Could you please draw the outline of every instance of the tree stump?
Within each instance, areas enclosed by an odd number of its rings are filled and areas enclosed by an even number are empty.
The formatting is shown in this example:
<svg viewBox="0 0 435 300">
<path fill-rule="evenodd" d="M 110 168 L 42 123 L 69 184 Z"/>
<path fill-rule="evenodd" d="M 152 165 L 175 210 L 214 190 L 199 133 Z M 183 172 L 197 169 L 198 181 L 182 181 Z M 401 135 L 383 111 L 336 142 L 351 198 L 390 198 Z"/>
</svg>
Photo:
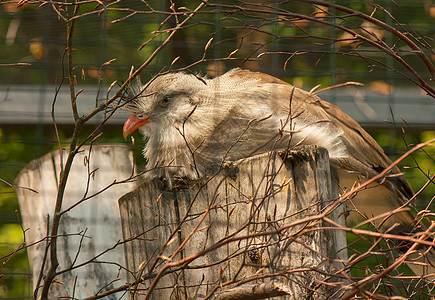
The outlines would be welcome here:
<svg viewBox="0 0 435 300">
<path fill-rule="evenodd" d="M 120 198 L 119 202 L 124 239 L 132 239 L 125 246 L 127 267 L 131 272 L 128 277 L 129 282 L 136 282 L 130 293 L 139 299 L 150 292 L 150 299 L 200 299 L 209 296 L 219 299 L 260 299 L 283 295 L 285 299 L 327 299 L 339 292 L 336 283 L 344 282 L 341 270 L 347 257 L 345 232 L 338 230 L 322 230 L 321 226 L 331 226 L 323 221 L 319 214 L 337 197 L 337 191 L 332 186 L 328 154 L 325 149 L 316 147 L 306 147 L 295 150 L 267 153 L 225 165 L 224 169 L 213 177 L 197 182 L 180 182 L 180 186 L 167 190 L 158 178 L 145 182 L 135 190 Z M 339 206 L 327 217 L 344 225 L 343 206 Z"/>
<path fill-rule="evenodd" d="M 136 187 L 135 181 L 114 185 L 100 193 L 98 193 L 116 181 L 120 181 L 130 177 L 133 171 L 133 155 L 125 145 L 101 145 L 92 147 L 84 146 L 82 152 L 78 153 L 73 163 L 64 196 L 62 210 L 66 209 L 88 197 L 90 198 L 79 204 L 63 215 L 60 223 L 58 245 L 59 271 L 85 263 L 93 258 L 92 262 L 78 268 L 59 275 L 56 282 L 52 284 L 50 291 L 50 299 L 57 299 L 64 296 L 68 297 L 83 298 L 120 285 L 125 281 L 125 272 L 119 268 L 124 260 L 123 246 L 119 246 L 98 257 L 98 255 L 114 246 L 122 238 L 118 207 L 116 203 L 120 196 Z M 46 244 L 45 238 L 49 235 L 55 205 L 61 162 L 60 151 L 46 155 L 30 163 L 21 171 L 16 180 L 17 190 L 27 245 L 33 245 L 28 248 L 29 261 L 33 276 L 34 289 L 40 277 L 42 261 L 45 254 Z M 122 293 L 109 296 L 109 299 L 118 299 Z M 64 150 L 62 156 L 65 163 L 68 152 Z M 50 254 L 48 252 L 45 270 L 48 268 Z"/>
</svg>

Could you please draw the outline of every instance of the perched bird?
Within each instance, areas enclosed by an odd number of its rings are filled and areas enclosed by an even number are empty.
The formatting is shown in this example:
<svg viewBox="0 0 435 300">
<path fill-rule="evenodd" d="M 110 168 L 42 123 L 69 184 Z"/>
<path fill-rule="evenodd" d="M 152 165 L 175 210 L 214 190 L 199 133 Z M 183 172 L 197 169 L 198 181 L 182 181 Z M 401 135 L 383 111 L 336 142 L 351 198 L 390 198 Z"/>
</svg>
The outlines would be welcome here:
<svg viewBox="0 0 435 300">
<path fill-rule="evenodd" d="M 331 166 L 337 173 L 340 186 L 349 190 L 355 183 L 362 182 L 378 174 L 392 163 L 374 139 L 355 121 L 336 106 L 270 75 L 238 69 L 234 69 L 220 76 L 210 79 L 182 72 L 165 74 L 157 77 L 137 91 L 134 98 L 125 104 L 123 109 L 133 115 L 124 123 L 124 138 L 138 129 L 145 137 L 149 138 L 144 150 L 144 156 L 149 159 L 149 167 L 160 166 L 160 176 L 171 177 L 175 176 L 195 178 L 210 174 L 219 169 L 226 160 L 236 160 L 275 149 L 284 149 L 301 143 L 321 146 L 327 149 L 329 153 Z M 358 211 L 369 217 L 380 215 L 398 208 L 414 195 L 410 186 L 397 167 L 390 171 L 389 176 L 358 193 L 353 201 Z M 380 218 L 374 221 L 385 230 L 396 224 L 396 231 L 410 232 L 414 226 L 414 216 L 407 210 L 403 210 L 384 220 Z"/>
</svg>

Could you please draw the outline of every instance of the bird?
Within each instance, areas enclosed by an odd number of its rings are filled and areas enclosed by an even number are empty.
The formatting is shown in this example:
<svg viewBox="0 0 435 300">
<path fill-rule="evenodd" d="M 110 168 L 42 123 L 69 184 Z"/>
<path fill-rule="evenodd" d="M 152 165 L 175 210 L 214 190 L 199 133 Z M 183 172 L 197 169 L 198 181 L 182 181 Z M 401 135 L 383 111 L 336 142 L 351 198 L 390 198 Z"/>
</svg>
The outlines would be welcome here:
<svg viewBox="0 0 435 300">
<path fill-rule="evenodd" d="M 155 77 L 145 85 L 138 84 L 121 108 L 131 115 L 124 124 L 123 133 L 125 138 L 138 129 L 147 140 L 143 153 L 148 160 L 148 166 L 156 168 L 157 176 L 169 178 L 182 177 L 197 179 L 219 170 L 225 161 L 234 161 L 278 149 L 286 149 L 299 145 L 317 145 L 328 150 L 331 168 L 337 174 L 339 187 L 349 190 L 356 184 L 363 182 L 377 175 L 392 164 L 380 145 L 353 119 L 333 104 L 321 99 L 314 93 L 303 90 L 268 74 L 236 68 L 214 78 L 210 78 L 187 72 L 169 72 Z M 410 210 L 402 210 L 385 218 L 375 218 L 400 207 L 415 195 L 413 190 L 396 165 L 384 177 L 358 193 L 352 201 L 358 212 L 369 218 L 374 217 L 374 223 L 383 231 L 409 235 L 416 231 L 415 217 Z M 421 267 L 410 267 L 417 273 L 422 273 Z"/>
</svg>

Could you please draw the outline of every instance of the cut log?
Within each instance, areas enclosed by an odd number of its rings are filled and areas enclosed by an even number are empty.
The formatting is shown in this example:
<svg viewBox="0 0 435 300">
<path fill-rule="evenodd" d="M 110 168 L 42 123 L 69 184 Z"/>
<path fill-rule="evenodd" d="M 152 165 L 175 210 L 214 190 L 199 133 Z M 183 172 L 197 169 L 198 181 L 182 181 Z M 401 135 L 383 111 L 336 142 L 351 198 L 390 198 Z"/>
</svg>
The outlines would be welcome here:
<svg viewBox="0 0 435 300">
<path fill-rule="evenodd" d="M 116 184 L 101 193 L 101 191 L 116 181 L 125 180 L 133 174 L 133 155 L 125 145 L 101 145 L 92 147 L 92 152 L 87 145 L 75 158 L 69 177 L 64 196 L 62 208 L 64 210 L 89 197 L 89 198 L 73 208 L 62 216 L 59 229 L 58 249 L 59 271 L 76 266 L 95 258 L 91 263 L 58 276 L 50 289 L 50 298 L 69 297 L 82 298 L 92 296 L 98 292 L 102 292 L 125 283 L 125 273 L 120 268 L 124 261 L 123 247 L 120 245 L 101 256 L 97 256 L 112 247 L 122 238 L 117 200 L 122 195 L 136 187 L 136 182 Z M 33 245 L 28 248 L 29 261 L 33 276 L 34 288 L 40 277 L 41 267 L 46 247 L 45 239 L 50 231 L 47 231 L 47 221 L 52 222 L 56 198 L 61 162 L 60 151 L 48 154 L 39 159 L 33 161 L 21 171 L 16 180 L 17 190 L 27 245 Z M 118 299 L 122 294 L 111 295 L 108 299 Z M 63 150 L 63 164 L 69 152 Z M 49 263 L 49 253 L 46 261 Z M 45 270 L 49 269 L 47 264 Z"/>
<path fill-rule="evenodd" d="M 134 191 L 120 198 L 119 202 L 124 239 L 132 239 L 125 244 L 127 267 L 131 272 L 128 277 L 129 282 L 135 283 L 130 292 L 132 296 L 139 299 L 148 293 L 151 299 L 200 299 L 209 296 L 225 299 L 240 299 L 235 296 L 240 294 L 242 299 L 261 299 L 280 295 L 284 299 L 319 299 L 334 298 L 344 280 L 341 270 L 347 257 L 345 232 L 338 230 L 321 230 L 322 226 L 330 226 L 321 217 L 321 212 L 337 198 L 337 191 L 332 186 L 328 154 L 324 148 L 306 147 L 286 152 L 271 152 L 226 165 L 220 174 L 199 182 L 179 181 L 179 186 L 168 190 L 158 178 L 145 182 Z M 344 206 L 339 206 L 327 217 L 344 226 Z"/>
</svg>

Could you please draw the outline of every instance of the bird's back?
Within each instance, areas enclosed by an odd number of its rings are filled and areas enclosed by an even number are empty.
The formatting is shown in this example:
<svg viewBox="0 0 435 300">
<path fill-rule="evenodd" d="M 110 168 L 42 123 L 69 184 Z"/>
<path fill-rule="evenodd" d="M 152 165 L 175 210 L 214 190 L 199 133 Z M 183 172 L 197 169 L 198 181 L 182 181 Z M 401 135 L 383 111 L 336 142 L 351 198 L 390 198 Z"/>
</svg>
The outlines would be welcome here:
<svg viewBox="0 0 435 300">
<path fill-rule="evenodd" d="M 325 147 L 329 152 L 332 164 L 343 169 L 368 177 L 373 177 L 392 164 L 391 160 L 385 155 L 383 150 L 375 140 L 353 119 L 333 104 L 322 100 L 317 96 L 298 88 L 267 74 L 242 70 L 232 70 L 229 77 L 242 82 L 257 82 L 251 86 L 252 95 L 260 95 L 268 101 L 267 105 L 271 108 L 272 118 L 283 120 L 289 119 L 287 129 L 293 131 L 290 135 L 294 145 L 303 139 L 305 144 L 315 144 Z M 403 175 L 397 175 L 401 172 L 395 166 L 389 174 L 395 176 L 389 179 L 392 189 L 397 189 L 407 198 L 412 197 L 413 191 Z M 274 128 L 276 133 L 280 128 Z M 257 101 L 263 104 L 264 100 Z M 279 127 L 279 123 L 275 123 Z"/>
</svg>

